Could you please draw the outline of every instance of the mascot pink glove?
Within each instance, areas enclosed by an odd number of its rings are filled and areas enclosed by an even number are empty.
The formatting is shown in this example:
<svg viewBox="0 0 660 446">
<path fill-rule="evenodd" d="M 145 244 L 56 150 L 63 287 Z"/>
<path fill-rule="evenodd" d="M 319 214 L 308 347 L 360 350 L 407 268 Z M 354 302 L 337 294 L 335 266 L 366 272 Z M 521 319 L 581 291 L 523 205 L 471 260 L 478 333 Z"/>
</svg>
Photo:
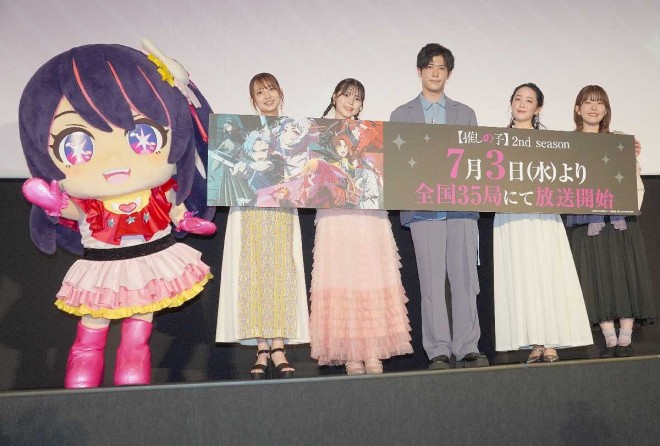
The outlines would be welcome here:
<svg viewBox="0 0 660 446">
<path fill-rule="evenodd" d="M 179 220 L 176 230 L 179 231 L 184 231 L 195 234 L 206 235 L 210 235 L 216 232 L 217 229 L 214 223 L 195 216 L 196 212 L 189 211 L 184 213 L 183 218 Z"/>
<path fill-rule="evenodd" d="M 69 198 L 66 192 L 61 191 L 58 182 L 53 179 L 49 186 L 44 179 L 38 178 L 30 178 L 23 183 L 22 190 L 23 194 L 29 202 L 44 209 L 47 215 L 55 217 L 61 216 L 61 211 L 67 207 Z"/>
</svg>

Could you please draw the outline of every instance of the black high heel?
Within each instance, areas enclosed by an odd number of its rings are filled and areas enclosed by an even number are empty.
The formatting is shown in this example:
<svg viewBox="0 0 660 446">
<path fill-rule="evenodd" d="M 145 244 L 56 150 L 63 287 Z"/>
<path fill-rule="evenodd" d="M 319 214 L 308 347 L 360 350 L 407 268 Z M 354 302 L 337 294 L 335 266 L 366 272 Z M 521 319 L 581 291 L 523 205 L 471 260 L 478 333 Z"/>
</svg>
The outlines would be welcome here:
<svg viewBox="0 0 660 446">
<path fill-rule="evenodd" d="M 251 369 L 250 374 L 252 380 L 259 380 L 266 379 L 270 378 L 270 350 L 258 350 L 257 354 L 257 358 L 262 354 L 268 354 L 267 361 L 267 365 L 256 363 Z"/>
<path fill-rule="evenodd" d="M 279 364 L 275 364 L 272 360 L 272 354 L 275 352 L 281 352 L 285 355 L 285 350 L 282 348 L 275 348 L 270 350 L 270 359 L 275 367 L 275 374 L 277 378 L 286 379 L 294 377 L 295 370 L 287 370 L 285 371 L 282 369 L 291 368 L 293 367 L 287 362 L 284 362 Z"/>
<path fill-rule="evenodd" d="M 614 346 L 612 347 L 606 347 L 602 350 L 600 354 L 600 358 L 613 358 L 615 355 L 616 351 L 616 347 Z"/>
<path fill-rule="evenodd" d="M 626 346 L 622 346 L 618 345 L 615 347 L 614 354 L 617 357 L 628 357 L 633 356 L 633 350 L 632 343 Z"/>
</svg>

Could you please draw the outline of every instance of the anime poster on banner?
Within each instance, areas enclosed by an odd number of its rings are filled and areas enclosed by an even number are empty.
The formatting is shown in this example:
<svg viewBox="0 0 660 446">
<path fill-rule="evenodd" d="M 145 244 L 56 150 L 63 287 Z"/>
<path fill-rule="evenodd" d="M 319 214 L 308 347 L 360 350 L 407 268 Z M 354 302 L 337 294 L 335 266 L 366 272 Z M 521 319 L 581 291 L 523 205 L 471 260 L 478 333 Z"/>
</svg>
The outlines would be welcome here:
<svg viewBox="0 0 660 446">
<path fill-rule="evenodd" d="M 210 121 L 208 173 L 208 202 L 226 206 L 285 207 L 383 209 L 383 123 L 371 121 L 251 116 L 223 114 L 213 115 Z"/>
<path fill-rule="evenodd" d="M 208 196 L 209 205 L 228 206 L 326 208 L 448 211 L 478 211 L 482 212 L 629 215 L 638 214 L 637 187 L 633 136 L 620 134 L 590 134 L 575 132 L 370 121 L 227 115 L 213 115 L 210 120 Z"/>
</svg>

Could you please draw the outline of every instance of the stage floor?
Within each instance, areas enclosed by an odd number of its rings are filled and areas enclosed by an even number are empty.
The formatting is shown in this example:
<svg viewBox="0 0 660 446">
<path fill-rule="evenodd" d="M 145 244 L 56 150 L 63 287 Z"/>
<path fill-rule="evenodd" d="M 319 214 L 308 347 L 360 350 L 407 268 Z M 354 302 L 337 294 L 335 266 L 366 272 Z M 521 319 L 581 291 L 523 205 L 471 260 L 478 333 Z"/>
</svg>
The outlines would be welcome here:
<svg viewBox="0 0 660 446">
<path fill-rule="evenodd" d="M 260 381 L 231 381 L 75 390 L 8 391 L 0 393 L 0 444 L 95 445 L 235 445 L 240 444 L 361 445 L 482 444 L 646 444 L 659 442 L 660 355 L 629 358 L 567 361 L 548 364 L 492 366 L 487 368 L 389 373 L 376 376 L 340 376 Z"/>
</svg>

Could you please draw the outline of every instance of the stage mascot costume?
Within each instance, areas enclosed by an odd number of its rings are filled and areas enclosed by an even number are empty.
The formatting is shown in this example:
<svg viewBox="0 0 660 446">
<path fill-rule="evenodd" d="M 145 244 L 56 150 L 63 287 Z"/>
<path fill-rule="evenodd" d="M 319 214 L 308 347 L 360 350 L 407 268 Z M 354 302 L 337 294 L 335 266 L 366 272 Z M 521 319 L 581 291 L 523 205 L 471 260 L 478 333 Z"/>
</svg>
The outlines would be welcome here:
<svg viewBox="0 0 660 446">
<path fill-rule="evenodd" d="M 64 312 L 80 317 L 76 337 L 68 356 L 65 378 L 65 388 L 99 387 L 103 377 L 105 344 L 110 320 L 121 320 L 121 341 L 116 354 L 114 385 L 150 384 L 151 374 L 149 341 L 154 311 L 179 306 L 196 296 L 211 277 L 208 266 L 202 262 L 200 252 L 174 240 L 171 222 L 179 236 L 187 232 L 208 235 L 215 232 L 216 226 L 209 221 L 215 209 L 206 207 L 205 173 L 209 106 L 180 64 L 164 55 L 150 41 L 142 40 L 143 52 L 122 45 L 98 44 L 75 47 L 52 58 L 33 75 L 22 94 L 19 109 L 20 138 L 32 177 L 23 184 L 23 194 L 32 205 L 30 228 L 32 240 L 41 251 L 51 254 L 59 247 L 84 256 L 68 270 L 54 304 Z"/>
</svg>

